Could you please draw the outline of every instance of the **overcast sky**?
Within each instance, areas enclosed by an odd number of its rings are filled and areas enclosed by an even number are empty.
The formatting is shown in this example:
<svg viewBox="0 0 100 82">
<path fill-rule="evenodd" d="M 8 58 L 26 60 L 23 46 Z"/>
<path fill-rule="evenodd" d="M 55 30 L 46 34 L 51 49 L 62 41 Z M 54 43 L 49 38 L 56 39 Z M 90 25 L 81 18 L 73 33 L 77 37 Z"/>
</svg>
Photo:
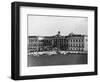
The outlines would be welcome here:
<svg viewBox="0 0 100 82">
<path fill-rule="evenodd" d="M 33 15 L 29 15 L 28 18 L 28 36 L 49 36 L 56 35 L 59 30 L 62 36 L 63 35 L 67 35 L 72 32 L 75 33 L 79 34 L 83 34 L 87 35 L 88 33 L 88 18 L 86 17 L 69 17 L 65 16 L 67 17 L 57 16 L 45 16 Z"/>
</svg>

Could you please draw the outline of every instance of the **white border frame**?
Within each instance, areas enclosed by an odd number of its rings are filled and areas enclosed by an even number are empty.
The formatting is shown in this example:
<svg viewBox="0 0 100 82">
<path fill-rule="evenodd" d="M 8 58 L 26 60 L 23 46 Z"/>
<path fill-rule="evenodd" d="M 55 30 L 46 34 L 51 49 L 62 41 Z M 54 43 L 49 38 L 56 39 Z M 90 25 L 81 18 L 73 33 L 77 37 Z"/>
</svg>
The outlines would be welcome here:
<svg viewBox="0 0 100 82">
<path fill-rule="evenodd" d="M 71 9 L 61 9 L 51 8 L 47 9 L 49 8 L 32 7 L 27 7 L 21 6 L 20 9 L 20 76 L 35 75 L 51 74 L 67 73 L 71 73 L 86 72 L 94 72 L 94 11 L 92 10 L 81 10 L 73 9 L 75 10 Z M 36 67 L 27 67 L 27 14 L 33 14 L 48 15 L 54 15 L 69 16 L 83 16 L 88 17 L 88 64 L 80 65 L 65 65 L 61 66 L 63 65 L 59 66 L 61 65 L 57 66 L 44 66 L 40 67 L 42 66 Z"/>
</svg>

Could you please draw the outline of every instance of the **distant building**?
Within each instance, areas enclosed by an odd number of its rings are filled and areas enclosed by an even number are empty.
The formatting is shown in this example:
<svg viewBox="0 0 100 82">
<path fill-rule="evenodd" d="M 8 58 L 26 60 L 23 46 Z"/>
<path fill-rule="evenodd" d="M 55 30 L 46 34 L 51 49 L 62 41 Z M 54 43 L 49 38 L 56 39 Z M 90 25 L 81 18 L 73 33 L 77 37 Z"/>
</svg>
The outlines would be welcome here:
<svg viewBox="0 0 100 82">
<path fill-rule="evenodd" d="M 68 44 L 68 50 L 71 51 L 83 51 L 84 49 L 84 35 L 74 34 L 75 33 L 71 33 L 67 36 Z"/>
<path fill-rule="evenodd" d="M 84 51 L 88 51 L 88 36 L 86 34 L 84 37 Z"/>
<path fill-rule="evenodd" d="M 85 36 L 83 35 L 71 33 L 67 36 L 62 36 L 60 35 L 60 31 L 58 31 L 58 34 L 54 36 L 29 36 L 28 39 L 28 52 L 32 52 L 45 51 L 51 51 L 56 49 L 62 51 L 83 51 L 88 49 L 86 47 L 87 45 L 84 39 L 85 39 Z"/>
<path fill-rule="evenodd" d="M 43 44 L 44 43 L 40 41 L 37 36 L 29 36 L 28 39 L 28 52 L 35 52 L 39 51 L 40 47 L 41 48 Z"/>
</svg>

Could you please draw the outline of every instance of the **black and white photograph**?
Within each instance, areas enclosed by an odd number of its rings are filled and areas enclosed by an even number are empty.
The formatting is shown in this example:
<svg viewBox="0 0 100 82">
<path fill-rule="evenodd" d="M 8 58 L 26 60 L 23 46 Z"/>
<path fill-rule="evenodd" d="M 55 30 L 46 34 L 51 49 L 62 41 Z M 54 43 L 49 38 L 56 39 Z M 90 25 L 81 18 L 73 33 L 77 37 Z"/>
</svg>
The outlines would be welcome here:
<svg viewBox="0 0 100 82">
<path fill-rule="evenodd" d="M 27 50 L 28 54 L 28 67 L 37 66 L 47 66 L 64 65 L 71 65 L 84 64 L 88 64 L 88 29 L 88 19 L 87 17 L 69 16 L 62 16 L 44 15 L 38 15 L 31 14 L 27 15 L 27 23 L 28 34 L 27 41 L 28 46 Z"/>
<path fill-rule="evenodd" d="M 35 3 L 27 2 L 13 2 L 12 5 L 12 24 L 12 31 L 11 33 L 12 41 L 11 68 L 11 78 L 15 80 L 35 79 L 46 78 L 66 77 L 81 76 L 93 75 L 97 75 L 97 24 L 97 7 L 91 6 L 70 5 L 58 4 Z"/>
</svg>

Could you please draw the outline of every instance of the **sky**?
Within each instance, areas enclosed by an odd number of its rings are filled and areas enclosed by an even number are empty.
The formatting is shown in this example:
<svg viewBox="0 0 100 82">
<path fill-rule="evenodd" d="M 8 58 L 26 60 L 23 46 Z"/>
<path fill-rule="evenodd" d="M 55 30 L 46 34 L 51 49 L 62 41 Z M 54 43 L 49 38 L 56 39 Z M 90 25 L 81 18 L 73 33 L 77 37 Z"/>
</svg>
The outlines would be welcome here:
<svg viewBox="0 0 100 82">
<path fill-rule="evenodd" d="M 60 32 L 60 34 L 66 36 L 70 33 L 72 32 L 76 34 L 83 34 L 87 35 L 88 33 L 88 18 L 86 17 L 75 17 L 69 16 L 71 17 L 67 16 L 47 16 L 43 15 L 45 16 L 41 15 L 28 15 L 28 36 L 52 36 L 57 34 L 59 30 Z"/>
</svg>

